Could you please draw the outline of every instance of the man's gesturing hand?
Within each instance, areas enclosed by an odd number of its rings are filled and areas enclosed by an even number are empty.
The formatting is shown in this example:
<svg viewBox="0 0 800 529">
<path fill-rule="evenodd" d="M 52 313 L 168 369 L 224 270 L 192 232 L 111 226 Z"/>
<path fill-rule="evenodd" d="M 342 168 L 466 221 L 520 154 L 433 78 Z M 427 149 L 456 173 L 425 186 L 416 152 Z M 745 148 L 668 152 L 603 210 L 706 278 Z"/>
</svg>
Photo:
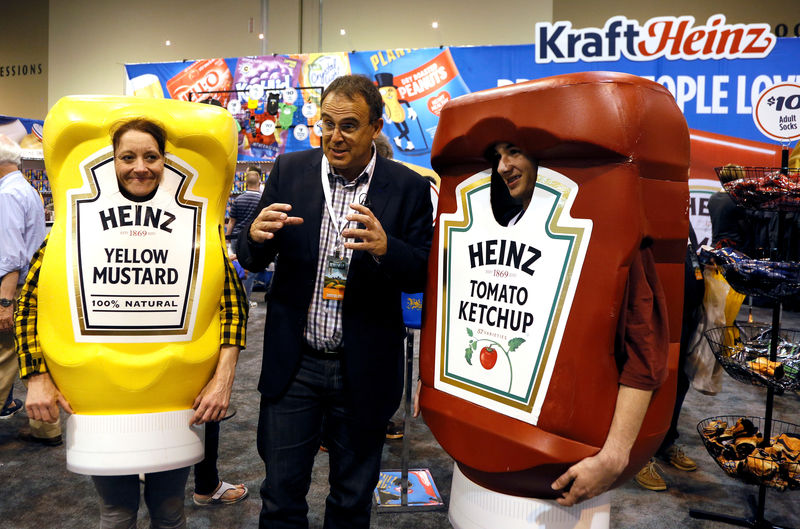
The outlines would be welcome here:
<svg viewBox="0 0 800 529">
<path fill-rule="evenodd" d="M 275 233 L 285 226 L 302 224 L 304 220 L 300 217 L 291 217 L 286 214 L 293 208 L 290 204 L 280 203 L 274 203 L 261 210 L 261 211 L 250 226 L 249 235 L 252 240 L 259 243 L 273 238 Z"/>
<path fill-rule="evenodd" d="M 346 218 L 350 221 L 356 221 L 364 226 L 364 229 L 345 229 L 342 233 L 343 238 L 350 238 L 361 239 L 362 242 L 345 242 L 344 246 L 350 249 L 366 251 L 376 257 L 380 257 L 387 253 L 388 240 L 380 222 L 371 211 L 370 209 L 363 205 L 354 203 L 349 206 L 358 213 L 348 214 Z"/>
</svg>

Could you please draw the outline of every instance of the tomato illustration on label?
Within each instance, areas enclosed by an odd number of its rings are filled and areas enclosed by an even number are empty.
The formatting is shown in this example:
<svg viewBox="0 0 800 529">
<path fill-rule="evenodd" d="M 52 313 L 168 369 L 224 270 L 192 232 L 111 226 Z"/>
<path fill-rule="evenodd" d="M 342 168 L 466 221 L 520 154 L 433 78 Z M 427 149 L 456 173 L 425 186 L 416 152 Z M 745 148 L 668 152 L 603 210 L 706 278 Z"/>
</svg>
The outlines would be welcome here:
<svg viewBox="0 0 800 529">
<path fill-rule="evenodd" d="M 494 340 L 487 338 L 476 338 L 474 332 L 469 328 L 467 328 L 467 333 L 470 339 L 465 350 L 465 359 L 468 364 L 472 365 L 472 356 L 478 349 L 479 343 L 484 342 L 487 344 L 480 349 L 479 359 L 482 367 L 487 370 L 491 370 L 495 365 L 498 357 L 497 350 L 501 351 L 508 361 L 510 374 L 509 387 L 509 392 L 513 382 L 513 365 L 511 361 L 510 354 L 519 348 L 526 340 L 523 338 L 518 337 L 510 339 L 505 347 Z"/>
<path fill-rule="evenodd" d="M 491 370 L 496 363 L 497 359 L 497 351 L 490 346 L 486 346 L 481 349 L 480 354 L 480 362 L 483 367 L 487 370 Z"/>
</svg>

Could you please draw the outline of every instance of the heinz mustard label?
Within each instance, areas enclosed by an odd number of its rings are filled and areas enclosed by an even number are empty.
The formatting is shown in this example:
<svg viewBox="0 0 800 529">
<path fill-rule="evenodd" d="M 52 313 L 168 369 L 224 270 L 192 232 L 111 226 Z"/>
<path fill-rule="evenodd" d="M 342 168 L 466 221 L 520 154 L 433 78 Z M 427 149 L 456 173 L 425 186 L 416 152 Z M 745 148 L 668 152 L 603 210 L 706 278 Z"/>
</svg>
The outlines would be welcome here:
<svg viewBox="0 0 800 529">
<path fill-rule="evenodd" d="M 80 165 L 86 182 L 82 189 L 68 191 L 68 216 L 72 221 L 68 259 L 75 273 L 68 275 L 70 306 L 76 341 L 135 341 L 190 340 L 198 298 L 195 291 L 202 282 L 203 271 L 199 264 L 204 261 L 205 245 L 199 244 L 206 225 L 206 199 L 192 194 L 189 188 L 198 175 L 174 155 L 169 157 L 162 180 L 153 198 L 144 202 L 131 201 L 120 192 L 114 168 L 113 153 L 109 147 L 88 158 Z"/>
</svg>

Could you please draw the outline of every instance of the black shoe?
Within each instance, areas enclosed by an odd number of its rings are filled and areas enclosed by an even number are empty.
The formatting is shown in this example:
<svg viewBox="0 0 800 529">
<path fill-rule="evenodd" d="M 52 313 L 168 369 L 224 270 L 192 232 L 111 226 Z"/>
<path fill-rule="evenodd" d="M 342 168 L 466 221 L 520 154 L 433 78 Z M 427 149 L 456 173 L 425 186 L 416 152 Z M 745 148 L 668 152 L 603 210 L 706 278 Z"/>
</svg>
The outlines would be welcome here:
<svg viewBox="0 0 800 529">
<path fill-rule="evenodd" d="M 59 446 L 63 443 L 61 434 L 57 436 L 50 438 L 43 438 L 34 436 L 31 432 L 26 430 L 23 430 L 18 433 L 18 439 L 26 442 L 37 443 L 46 446 L 54 447 Z"/>
<path fill-rule="evenodd" d="M 393 440 L 402 439 L 404 435 L 404 422 L 395 423 L 394 421 L 389 421 L 386 428 L 386 439 Z"/>
<path fill-rule="evenodd" d="M 24 406 L 21 400 L 15 398 L 4 408 L 0 412 L 0 420 L 4 420 L 9 419 L 24 408 Z"/>
</svg>

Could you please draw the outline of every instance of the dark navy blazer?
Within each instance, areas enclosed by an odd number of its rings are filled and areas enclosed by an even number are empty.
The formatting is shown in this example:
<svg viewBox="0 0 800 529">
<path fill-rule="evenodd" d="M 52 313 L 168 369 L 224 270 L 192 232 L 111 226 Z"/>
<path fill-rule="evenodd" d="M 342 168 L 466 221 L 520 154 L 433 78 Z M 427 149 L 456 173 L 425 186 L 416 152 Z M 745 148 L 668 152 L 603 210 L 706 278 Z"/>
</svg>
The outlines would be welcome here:
<svg viewBox="0 0 800 529">
<path fill-rule="evenodd" d="M 424 288 L 432 234 L 432 211 L 429 182 L 406 167 L 378 156 L 367 199 L 388 237 L 387 253 L 378 262 L 366 251 L 354 251 L 350 266 L 343 302 L 343 371 L 346 391 L 364 421 L 378 425 L 387 421 L 397 408 L 402 393 L 404 328 L 401 306 L 401 292 L 421 292 Z M 267 180 L 258 211 L 274 202 L 291 204 L 293 208 L 289 215 L 303 217 L 305 223 L 280 229 L 274 238 L 258 245 L 248 238 L 249 226 L 240 233 L 236 253 L 241 264 L 250 271 L 262 270 L 278 255 L 275 272 L 267 299 L 263 360 L 258 390 L 269 400 L 283 395 L 299 367 L 309 306 L 315 285 L 321 222 L 325 207 L 320 177 L 322 149 L 313 149 L 279 156 Z"/>
</svg>

